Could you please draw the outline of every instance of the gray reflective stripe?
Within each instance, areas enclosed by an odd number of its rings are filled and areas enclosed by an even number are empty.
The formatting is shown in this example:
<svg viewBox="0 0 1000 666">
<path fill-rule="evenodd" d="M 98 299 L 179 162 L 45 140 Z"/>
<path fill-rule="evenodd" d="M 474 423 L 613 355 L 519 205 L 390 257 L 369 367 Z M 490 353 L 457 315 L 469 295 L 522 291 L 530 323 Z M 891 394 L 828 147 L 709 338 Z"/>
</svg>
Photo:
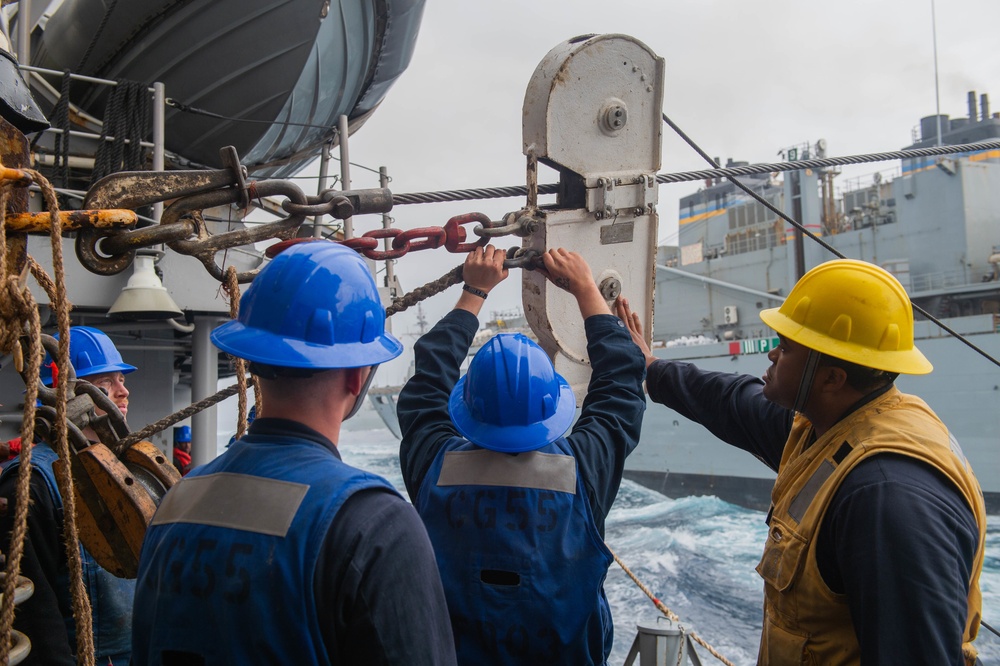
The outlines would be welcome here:
<svg viewBox="0 0 1000 666">
<path fill-rule="evenodd" d="M 835 470 L 835 466 L 829 460 L 824 460 L 793 500 L 789 506 L 788 513 L 796 522 L 801 522 L 803 516 L 806 510 L 824 483 L 828 480 Z"/>
<path fill-rule="evenodd" d="M 223 527 L 282 537 L 286 534 L 304 497 L 309 489 L 309 485 L 234 473 L 219 473 L 184 479 L 166 494 L 150 524 L 192 523 Z"/>
<path fill-rule="evenodd" d="M 547 490 L 576 494 L 577 479 L 575 458 L 567 455 L 530 452 L 513 455 L 482 449 L 483 450 L 446 452 L 437 484 L 441 486 L 471 485 L 506 486 Z"/>
</svg>

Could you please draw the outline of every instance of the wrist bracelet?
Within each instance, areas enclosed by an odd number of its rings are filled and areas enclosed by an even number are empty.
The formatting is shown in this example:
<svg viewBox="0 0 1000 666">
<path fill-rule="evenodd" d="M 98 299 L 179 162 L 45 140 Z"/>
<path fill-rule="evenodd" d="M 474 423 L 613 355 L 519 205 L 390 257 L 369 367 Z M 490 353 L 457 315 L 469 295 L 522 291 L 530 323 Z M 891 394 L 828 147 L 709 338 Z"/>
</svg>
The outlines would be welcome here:
<svg viewBox="0 0 1000 666">
<path fill-rule="evenodd" d="M 488 292 L 482 290 L 471 286 L 467 284 L 463 284 L 463 290 L 481 298 L 485 300 L 488 296 Z"/>
</svg>

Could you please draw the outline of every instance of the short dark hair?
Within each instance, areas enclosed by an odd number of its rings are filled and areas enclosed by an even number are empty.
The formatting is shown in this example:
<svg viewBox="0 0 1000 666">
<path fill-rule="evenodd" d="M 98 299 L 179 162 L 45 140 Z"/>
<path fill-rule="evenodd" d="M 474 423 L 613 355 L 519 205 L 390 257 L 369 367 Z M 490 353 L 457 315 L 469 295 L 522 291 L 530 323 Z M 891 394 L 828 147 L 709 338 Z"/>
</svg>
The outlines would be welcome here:
<svg viewBox="0 0 1000 666">
<path fill-rule="evenodd" d="M 264 379 L 274 380 L 280 378 L 307 378 L 329 369 L 325 368 L 300 368 L 270 365 L 251 361 L 249 365 L 249 370 L 252 374 Z"/>
<path fill-rule="evenodd" d="M 864 366 L 828 355 L 823 353 L 820 360 L 820 365 L 837 367 L 845 371 L 847 384 L 859 392 L 867 393 L 882 388 L 894 382 L 900 374 Z"/>
</svg>

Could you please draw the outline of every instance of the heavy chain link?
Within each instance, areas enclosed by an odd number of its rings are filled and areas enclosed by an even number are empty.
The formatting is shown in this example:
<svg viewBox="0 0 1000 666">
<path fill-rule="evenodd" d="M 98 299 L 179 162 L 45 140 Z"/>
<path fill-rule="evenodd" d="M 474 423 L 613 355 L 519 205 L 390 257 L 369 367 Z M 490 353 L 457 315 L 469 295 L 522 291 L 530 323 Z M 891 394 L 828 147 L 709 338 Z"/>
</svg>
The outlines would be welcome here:
<svg viewBox="0 0 1000 666">
<path fill-rule="evenodd" d="M 444 247 L 451 253 L 467 253 L 489 242 L 489 237 L 482 235 L 475 241 L 466 242 L 468 234 L 464 226 L 473 223 L 478 223 L 476 230 L 490 228 L 493 224 L 489 217 L 481 213 L 468 213 L 452 217 L 443 227 L 423 227 L 406 230 L 402 230 L 394 228 L 378 229 L 368 232 L 359 237 L 340 241 L 346 246 L 358 251 L 368 258 L 374 260 L 398 259 L 409 252 Z M 378 250 L 378 239 L 392 238 L 391 250 Z"/>
<path fill-rule="evenodd" d="M 343 219 L 359 213 L 387 212 L 392 206 L 391 192 L 384 188 L 350 191 L 327 190 L 315 196 L 306 196 L 293 182 L 282 180 L 265 180 L 246 184 L 250 199 L 280 195 L 287 197 L 280 206 L 290 215 L 275 222 L 219 234 L 211 234 L 201 214 L 204 209 L 238 203 L 245 197 L 241 189 L 230 187 L 200 192 L 179 198 L 164 211 L 160 224 L 132 230 L 97 228 L 82 228 L 76 239 L 76 256 L 88 270 L 100 275 L 112 275 L 122 272 L 132 264 L 137 250 L 165 244 L 178 253 L 198 258 L 211 275 L 221 282 L 225 279 L 225 271 L 215 260 L 219 251 L 270 239 L 284 240 L 266 249 L 267 256 L 272 257 L 285 248 L 294 237 L 307 216 L 328 215 Z M 528 232 L 529 218 L 514 219 L 509 216 L 497 223 L 483 213 L 468 213 L 452 217 L 442 227 L 423 227 L 406 230 L 395 228 L 376 229 L 354 238 L 338 241 L 370 259 L 378 261 L 399 259 L 410 252 L 443 247 L 451 253 L 467 253 L 499 236 L 511 234 L 522 236 Z M 260 269 L 254 269 L 237 273 L 237 282 L 250 282 Z M 388 249 L 379 249 L 379 240 L 391 239 Z M 163 191 L 158 191 L 156 197 L 163 198 Z M 134 195 L 129 203 L 137 203 Z"/>
</svg>

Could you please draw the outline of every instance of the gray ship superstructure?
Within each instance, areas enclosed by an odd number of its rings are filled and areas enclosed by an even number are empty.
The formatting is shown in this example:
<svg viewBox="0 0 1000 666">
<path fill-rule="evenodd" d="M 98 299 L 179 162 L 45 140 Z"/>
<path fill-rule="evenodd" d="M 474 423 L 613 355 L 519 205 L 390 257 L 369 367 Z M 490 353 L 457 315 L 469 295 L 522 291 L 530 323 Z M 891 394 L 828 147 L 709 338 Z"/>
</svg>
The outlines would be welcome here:
<svg viewBox="0 0 1000 666">
<path fill-rule="evenodd" d="M 990 150 L 945 157 L 904 160 L 892 176 L 876 174 L 863 185 L 855 181 L 842 191 L 835 190 L 835 170 L 790 171 L 780 183 L 770 178 L 746 179 L 742 182 L 846 256 L 880 265 L 894 274 L 906 288 L 913 302 L 995 359 L 1000 352 L 1000 151 Z M 681 199 L 678 247 L 659 247 L 653 349 L 660 358 L 688 360 L 703 368 L 761 376 L 768 365 L 766 354 L 778 340 L 759 318 L 759 310 L 779 304 L 803 272 L 835 256 L 729 182 L 707 182 L 702 190 Z M 917 313 L 916 344 L 934 364 L 934 372 L 925 376 L 900 376 L 898 388 L 922 397 L 953 432 L 977 473 L 991 511 L 1000 506 L 1000 367 Z M 626 476 L 671 496 L 709 493 L 754 508 L 767 507 L 774 474 L 754 457 L 717 441 L 708 431 L 663 406 L 651 405 L 644 418 L 642 442 L 626 462 Z M 969 93 L 968 118 L 924 117 L 911 148 L 974 142 L 1000 138 L 1000 114 L 990 114 L 987 96 Z M 788 161 L 822 156 L 827 146 L 823 141 L 782 151 Z"/>
</svg>

